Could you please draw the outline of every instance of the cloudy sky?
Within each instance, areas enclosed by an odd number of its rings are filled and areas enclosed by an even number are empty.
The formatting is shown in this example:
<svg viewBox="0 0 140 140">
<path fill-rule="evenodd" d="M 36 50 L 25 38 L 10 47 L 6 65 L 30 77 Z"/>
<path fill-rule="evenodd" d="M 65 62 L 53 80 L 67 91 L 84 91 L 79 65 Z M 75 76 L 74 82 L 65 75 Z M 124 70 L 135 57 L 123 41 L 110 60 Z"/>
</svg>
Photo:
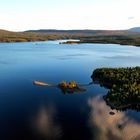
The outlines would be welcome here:
<svg viewBox="0 0 140 140">
<path fill-rule="evenodd" d="M 15 31 L 21 31 L 31 29 L 115 29 L 127 29 L 133 27 L 140 26 L 140 0 L 0 0 L 0 29 L 5 29 Z"/>
</svg>

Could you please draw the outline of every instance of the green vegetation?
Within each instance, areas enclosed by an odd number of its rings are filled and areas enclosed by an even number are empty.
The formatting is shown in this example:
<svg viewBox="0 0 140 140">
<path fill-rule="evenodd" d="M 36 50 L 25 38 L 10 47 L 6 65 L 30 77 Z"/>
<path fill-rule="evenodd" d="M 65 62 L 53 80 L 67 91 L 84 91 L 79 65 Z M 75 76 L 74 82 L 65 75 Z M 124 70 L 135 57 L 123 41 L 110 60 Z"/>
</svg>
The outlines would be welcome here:
<svg viewBox="0 0 140 140">
<path fill-rule="evenodd" d="M 114 35 L 110 36 L 111 35 L 107 36 L 100 36 L 82 37 L 81 36 L 80 41 L 69 41 L 61 43 L 62 44 L 73 44 L 88 43 L 96 43 L 111 44 L 116 44 L 127 45 L 140 46 L 140 36 L 134 35 L 128 35 L 130 36 L 126 35 Z"/>
<path fill-rule="evenodd" d="M 93 38 L 81 39 L 79 43 L 99 43 L 112 44 L 116 44 L 127 45 L 140 46 L 140 36 L 128 35 L 130 36 L 124 35 L 119 36 L 121 35 L 119 35 L 115 36 L 117 35 L 113 35 L 111 36 L 97 36 Z"/>
<path fill-rule="evenodd" d="M 106 87 L 110 89 L 107 94 L 107 95 L 104 96 L 104 98 L 108 105 L 109 105 L 113 108 L 121 110 L 129 108 L 134 108 L 137 110 L 139 110 L 140 106 L 140 67 L 136 67 L 132 68 L 131 67 L 129 68 L 106 68 L 96 69 L 91 76 L 94 82 L 97 82 Z"/>
</svg>

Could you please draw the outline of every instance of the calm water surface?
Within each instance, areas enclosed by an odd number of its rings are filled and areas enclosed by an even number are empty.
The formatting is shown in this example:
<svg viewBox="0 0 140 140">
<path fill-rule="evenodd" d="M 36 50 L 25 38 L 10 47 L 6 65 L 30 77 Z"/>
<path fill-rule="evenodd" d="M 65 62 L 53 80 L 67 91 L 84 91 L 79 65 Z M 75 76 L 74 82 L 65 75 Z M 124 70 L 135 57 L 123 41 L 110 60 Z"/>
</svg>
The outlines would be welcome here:
<svg viewBox="0 0 140 140">
<path fill-rule="evenodd" d="M 140 48 L 131 46 L 125 46 L 109 44 L 108 45 L 102 44 L 59 45 L 57 41 L 47 41 L 49 42 L 11 43 L 0 43 L 0 140 L 58 140 L 56 139 L 65 140 L 123 140 L 140 139 L 140 113 L 133 110 L 128 110 L 124 112 L 115 111 L 114 109 L 115 115 L 108 114 L 111 110 L 102 99 L 102 96 L 107 93 L 107 89 L 94 84 L 87 87 L 85 92 L 70 94 L 64 94 L 58 89 L 54 87 L 45 88 L 45 87 L 32 86 L 32 80 L 38 80 L 51 83 L 57 83 L 63 80 L 69 81 L 74 80 L 79 83 L 85 84 L 92 81 L 90 77 L 94 69 L 102 67 L 117 67 L 140 66 Z"/>
</svg>

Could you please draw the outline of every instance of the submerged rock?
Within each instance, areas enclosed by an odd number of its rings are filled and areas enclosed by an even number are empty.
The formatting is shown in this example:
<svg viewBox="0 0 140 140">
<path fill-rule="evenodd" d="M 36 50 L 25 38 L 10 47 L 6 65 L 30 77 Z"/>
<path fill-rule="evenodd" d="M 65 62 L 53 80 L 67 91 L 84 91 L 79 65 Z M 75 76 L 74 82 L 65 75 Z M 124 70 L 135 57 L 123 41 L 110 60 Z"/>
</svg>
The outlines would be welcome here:
<svg viewBox="0 0 140 140">
<path fill-rule="evenodd" d="M 111 111 L 108 113 L 111 115 L 115 115 L 115 113 Z"/>
</svg>

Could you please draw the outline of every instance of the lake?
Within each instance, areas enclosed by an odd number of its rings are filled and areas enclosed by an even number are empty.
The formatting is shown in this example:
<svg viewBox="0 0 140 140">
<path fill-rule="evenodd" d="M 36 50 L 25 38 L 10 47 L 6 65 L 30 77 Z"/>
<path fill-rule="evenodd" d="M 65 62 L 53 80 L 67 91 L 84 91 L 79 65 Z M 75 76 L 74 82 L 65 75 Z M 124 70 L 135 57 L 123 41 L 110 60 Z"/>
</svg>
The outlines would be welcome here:
<svg viewBox="0 0 140 140">
<path fill-rule="evenodd" d="M 48 41 L 44 42 L 13 43 L 0 43 L 0 122 L 0 140 L 54 140 L 58 139 L 63 140 L 119 140 L 140 139 L 140 112 L 130 109 L 126 111 L 120 111 L 112 110 L 106 104 L 102 97 L 107 94 L 108 90 L 97 84 L 93 84 L 85 87 L 87 91 L 76 93 L 64 93 L 56 87 L 48 87 L 35 86 L 32 84 L 32 80 L 38 80 L 43 82 L 56 84 L 64 80 L 69 81 L 74 80 L 78 83 L 85 84 L 92 82 L 91 76 L 94 69 L 105 67 L 121 67 L 140 66 L 140 48 L 131 46 L 108 44 L 75 44 L 71 45 L 65 44 L 59 44 L 59 41 Z M 110 111 L 113 111 L 115 114 L 111 116 Z"/>
</svg>

